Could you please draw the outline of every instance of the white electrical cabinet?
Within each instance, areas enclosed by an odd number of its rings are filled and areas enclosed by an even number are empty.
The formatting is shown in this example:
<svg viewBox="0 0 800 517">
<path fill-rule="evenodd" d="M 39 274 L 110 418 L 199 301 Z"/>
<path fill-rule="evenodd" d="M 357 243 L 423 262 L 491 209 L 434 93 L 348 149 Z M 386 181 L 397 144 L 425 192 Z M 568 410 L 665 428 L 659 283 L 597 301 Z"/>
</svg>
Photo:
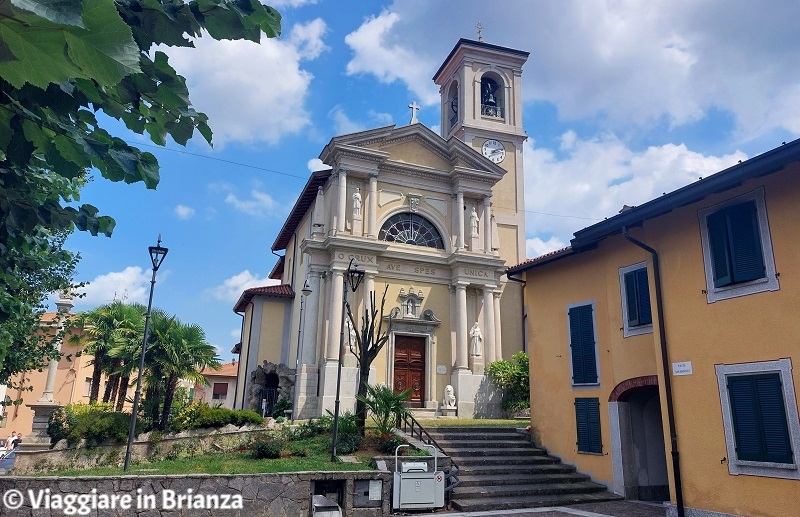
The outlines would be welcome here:
<svg viewBox="0 0 800 517">
<path fill-rule="evenodd" d="M 400 464 L 398 458 L 398 449 L 409 446 L 405 444 L 397 447 L 395 454 L 395 471 L 393 477 L 393 509 L 429 509 L 440 508 L 444 506 L 444 498 L 445 478 L 444 473 L 438 470 L 438 457 L 436 448 L 431 445 L 423 445 L 432 449 L 434 460 L 434 467 L 432 472 L 428 472 L 428 462 L 406 462 Z"/>
</svg>

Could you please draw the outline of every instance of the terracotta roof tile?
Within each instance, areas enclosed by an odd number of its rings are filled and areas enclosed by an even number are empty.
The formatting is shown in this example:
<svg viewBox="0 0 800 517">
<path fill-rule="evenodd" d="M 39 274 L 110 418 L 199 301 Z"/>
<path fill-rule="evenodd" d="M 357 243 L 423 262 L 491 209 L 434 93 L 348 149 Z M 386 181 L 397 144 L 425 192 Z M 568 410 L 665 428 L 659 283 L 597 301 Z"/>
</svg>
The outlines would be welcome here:
<svg viewBox="0 0 800 517">
<path fill-rule="evenodd" d="M 507 268 L 507 274 L 515 274 L 530 268 L 538 266 L 564 257 L 575 253 L 571 246 L 566 246 L 566 247 L 546 253 L 538 257 L 533 258 L 511 267 Z"/>
<path fill-rule="evenodd" d="M 238 361 L 232 361 L 232 362 L 223 364 L 219 370 L 215 370 L 209 367 L 208 367 L 201 371 L 201 375 L 207 376 L 226 377 L 236 377 L 238 374 Z"/>
<path fill-rule="evenodd" d="M 286 284 L 279 284 L 281 285 L 266 286 L 250 288 L 245 290 L 242 294 L 234 307 L 234 312 L 243 312 L 248 304 L 254 296 L 262 296 L 278 298 L 294 298 L 295 294 L 290 285 Z"/>
</svg>

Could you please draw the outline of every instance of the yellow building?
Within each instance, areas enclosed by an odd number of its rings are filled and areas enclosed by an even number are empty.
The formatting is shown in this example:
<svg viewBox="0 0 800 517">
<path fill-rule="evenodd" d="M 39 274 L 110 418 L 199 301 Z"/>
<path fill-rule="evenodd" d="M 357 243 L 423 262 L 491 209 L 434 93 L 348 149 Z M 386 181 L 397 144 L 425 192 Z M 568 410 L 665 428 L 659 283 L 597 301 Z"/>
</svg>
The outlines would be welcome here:
<svg viewBox="0 0 800 517">
<path fill-rule="evenodd" d="M 266 391 L 253 388 L 254 375 L 270 377 L 268 390 L 284 390 L 285 373 L 255 371 L 265 361 L 286 365 L 296 374 L 293 398 L 297 418 L 317 416 L 334 407 L 342 314 L 343 276 L 352 258 L 366 274 L 363 284 L 348 300 L 360 312 L 371 291 L 381 296 L 388 285 L 387 310 L 397 314 L 387 345 L 374 362 L 371 381 L 387 383 L 397 390 L 412 387 L 411 405 L 432 415 L 438 411 L 445 387 L 451 384 L 458 399 L 458 416 L 499 414 L 499 400 L 484 376 L 485 365 L 522 349 L 522 330 L 518 319 L 522 298 L 521 285 L 505 280 L 506 267 L 524 260 L 524 208 L 522 144 L 526 137 L 521 124 L 521 71 L 529 53 L 462 38 L 433 77 L 441 92 L 442 136 L 417 122 L 414 102 L 409 126 L 389 126 L 332 138 L 319 157 L 330 168 L 312 174 L 272 246 L 273 253 L 284 252 L 271 274 L 283 284 L 245 290 L 234 309 L 243 316 L 242 339 L 235 349 L 241 355 L 235 407 L 256 407 Z M 348 352 L 343 358 L 342 399 L 345 410 L 353 406 L 357 377 L 354 357 Z M 309 296 L 300 295 L 307 281 Z"/>
<path fill-rule="evenodd" d="M 619 494 L 635 499 L 671 499 L 669 514 L 701 516 L 739 515 L 784 517 L 798 514 L 800 506 L 800 433 L 796 393 L 800 387 L 800 378 L 791 367 L 800 363 L 800 321 L 796 313 L 800 298 L 800 284 L 792 273 L 800 271 L 800 237 L 795 226 L 800 216 L 800 139 L 612 217 L 575 233 L 571 246 L 510 268 L 509 275 L 524 279 L 530 353 L 532 424 L 535 440 Z"/>
</svg>

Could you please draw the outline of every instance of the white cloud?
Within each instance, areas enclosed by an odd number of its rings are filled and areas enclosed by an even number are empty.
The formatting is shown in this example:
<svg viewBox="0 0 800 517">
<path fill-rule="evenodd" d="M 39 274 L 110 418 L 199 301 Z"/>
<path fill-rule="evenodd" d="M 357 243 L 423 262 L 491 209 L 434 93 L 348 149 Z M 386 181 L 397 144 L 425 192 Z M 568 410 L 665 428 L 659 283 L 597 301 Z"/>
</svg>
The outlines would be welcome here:
<svg viewBox="0 0 800 517">
<path fill-rule="evenodd" d="M 250 190 L 250 199 L 239 199 L 233 192 L 229 192 L 225 199 L 226 203 L 232 206 L 237 210 L 251 215 L 260 217 L 269 214 L 275 214 L 280 208 L 280 204 L 268 194 L 256 189 Z"/>
<path fill-rule="evenodd" d="M 312 172 L 323 170 L 331 168 L 325 164 L 318 158 L 312 158 L 307 163 L 307 168 Z"/>
<path fill-rule="evenodd" d="M 650 147 L 640 152 L 634 152 L 615 136 L 610 135 L 584 140 L 568 133 L 561 139 L 570 143 L 564 155 L 556 155 L 552 150 L 536 148 L 531 140 L 524 144 L 526 207 L 526 230 L 529 240 L 527 249 L 537 252 L 568 243 L 575 231 L 617 214 L 623 205 L 638 205 L 726 168 L 747 157 L 739 151 L 723 156 L 709 156 L 689 150 L 685 145 L 668 144 Z M 550 236 L 549 241 L 540 243 L 543 236 Z"/>
<path fill-rule="evenodd" d="M 208 290 L 212 296 L 220 300 L 230 302 L 236 302 L 239 298 L 244 290 L 248 288 L 274 285 L 278 285 L 281 281 L 271 279 L 267 277 L 261 278 L 253 274 L 249 270 L 245 270 L 225 280 L 221 284 Z"/>
<path fill-rule="evenodd" d="M 367 113 L 368 117 L 375 122 L 381 126 L 390 125 L 393 123 L 393 118 L 390 113 L 380 112 L 370 109 Z"/>
<path fill-rule="evenodd" d="M 235 339 L 239 339 L 241 336 L 241 332 L 242 332 L 241 328 L 237 328 L 230 331 L 230 336 Z"/>
<path fill-rule="evenodd" d="M 249 143 L 262 142 L 276 144 L 284 135 L 298 133 L 311 122 L 305 104 L 312 75 L 301 67 L 302 60 L 315 59 L 326 48 L 322 40 L 327 27 L 323 20 L 317 19 L 305 24 L 294 25 L 286 39 L 262 38 L 260 45 L 247 41 L 215 40 L 209 37 L 198 38 L 195 43 L 196 48 L 169 48 L 170 63 L 186 78 L 195 107 L 209 115 L 209 122 L 214 132 L 214 141 L 218 146 L 232 141 Z"/>
<path fill-rule="evenodd" d="M 334 121 L 334 130 L 335 134 L 345 134 L 359 132 L 365 130 L 368 126 L 356 122 L 349 118 L 340 105 L 335 105 L 327 115 Z"/>
<path fill-rule="evenodd" d="M 119 272 L 111 272 L 98 276 L 77 293 L 85 293 L 85 297 L 75 299 L 76 307 L 91 308 L 117 300 L 122 300 L 130 303 L 134 302 L 145 303 L 148 289 L 147 285 L 150 279 L 150 273 L 137 266 L 130 266 Z"/>
<path fill-rule="evenodd" d="M 552 236 L 546 241 L 538 237 L 526 239 L 526 257 L 530 258 L 534 258 L 559 249 L 563 248 L 568 245 L 555 236 Z"/>
<path fill-rule="evenodd" d="M 439 99 L 437 90 L 430 79 L 435 60 L 430 57 L 416 53 L 406 46 L 397 42 L 406 40 L 406 36 L 395 33 L 391 30 L 401 18 L 396 12 L 385 11 L 378 16 L 369 18 L 357 29 L 345 37 L 345 41 L 353 51 L 353 57 L 348 63 L 346 69 L 348 75 L 371 74 L 383 83 L 391 83 L 397 80 L 404 82 L 408 88 L 423 104 L 430 105 L 438 103 Z"/>
<path fill-rule="evenodd" d="M 196 211 L 195 209 L 184 205 L 178 204 L 174 210 L 178 218 L 182 220 L 186 220 L 191 219 L 195 215 Z"/>
</svg>

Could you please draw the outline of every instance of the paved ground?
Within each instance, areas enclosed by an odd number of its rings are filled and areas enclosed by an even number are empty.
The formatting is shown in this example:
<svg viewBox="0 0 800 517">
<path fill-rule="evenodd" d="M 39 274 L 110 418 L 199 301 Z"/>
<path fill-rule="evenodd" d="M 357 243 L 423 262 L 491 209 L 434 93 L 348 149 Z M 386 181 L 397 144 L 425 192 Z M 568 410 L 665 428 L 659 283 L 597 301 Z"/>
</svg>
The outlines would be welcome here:
<svg viewBox="0 0 800 517">
<path fill-rule="evenodd" d="M 444 514 L 448 517 L 499 517 L 503 516 L 524 517 L 648 517 L 664 517 L 667 511 L 661 504 L 632 501 L 610 501 L 612 502 L 591 503 L 562 507 L 495 511 L 463 513 L 448 512 Z"/>
</svg>

